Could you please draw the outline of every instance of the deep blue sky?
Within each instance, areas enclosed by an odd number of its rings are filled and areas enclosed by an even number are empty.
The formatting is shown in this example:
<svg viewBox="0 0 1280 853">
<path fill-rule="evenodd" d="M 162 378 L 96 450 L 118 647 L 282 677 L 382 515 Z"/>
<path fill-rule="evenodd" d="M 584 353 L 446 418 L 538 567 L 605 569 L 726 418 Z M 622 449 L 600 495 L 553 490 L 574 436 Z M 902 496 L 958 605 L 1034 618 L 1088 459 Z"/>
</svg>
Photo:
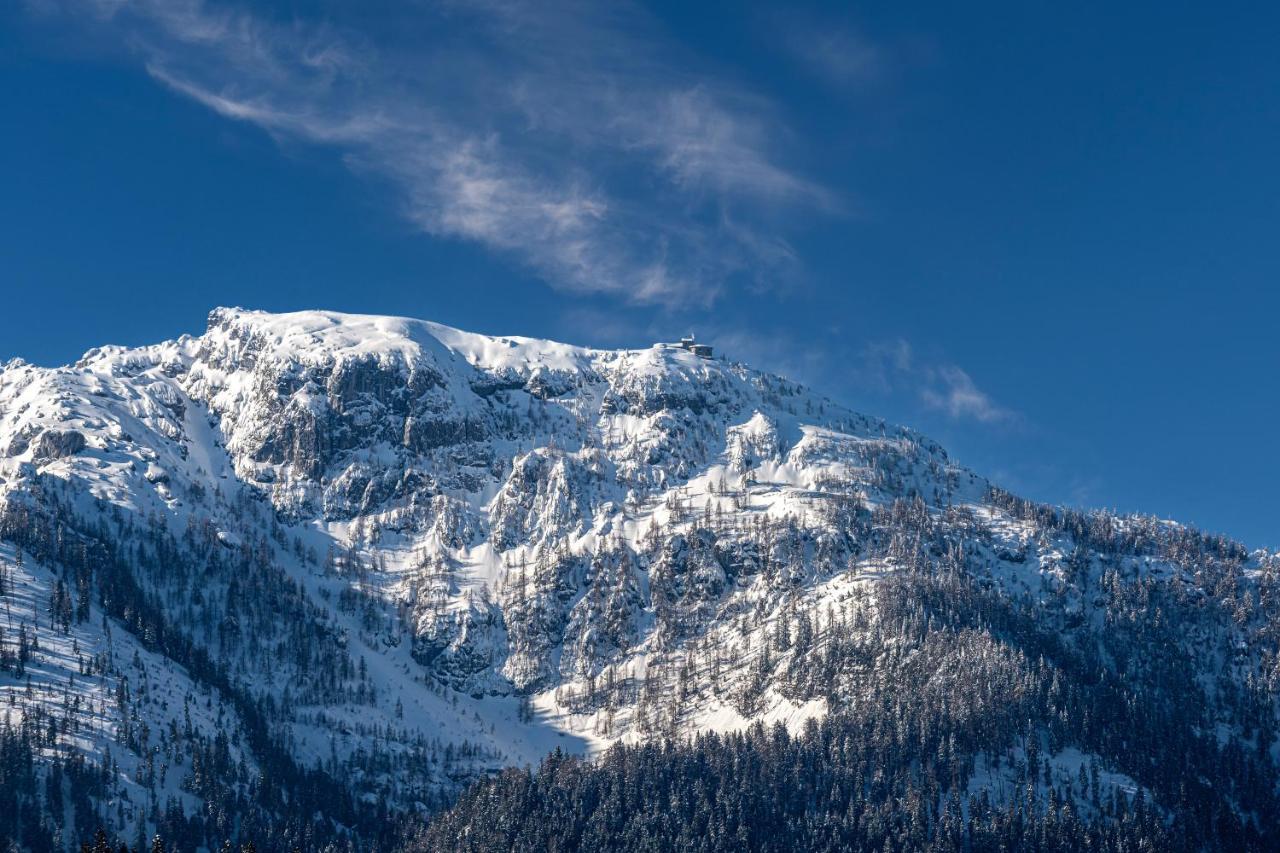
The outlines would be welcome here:
<svg viewBox="0 0 1280 853">
<path fill-rule="evenodd" d="M 743 7 L 737 3 L 601 8 L 560 3 L 365 3 L 201 3 L 194 0 L 44 0 L 0 8 L 0 165 L 0 357 L 63 364 L 97 343 L 140 344 L 202 329 L 207 309 L 220 303 L 279 310 L 314 307 L 424 317 L 478 331 L 525 334 L 600 345 L 639 345 L 694 329 L 733 356 L 801 378 L 860 409 L 910 424 L 938 438 L 961 460 L 1035 499 L 1158 513 L 1269 547 L 1280 545 L 1276 312 L 1280 305 L 1280 12 L 1271 4 L 985 4 L 981 14 L 955 3 Z"/>
</svg>

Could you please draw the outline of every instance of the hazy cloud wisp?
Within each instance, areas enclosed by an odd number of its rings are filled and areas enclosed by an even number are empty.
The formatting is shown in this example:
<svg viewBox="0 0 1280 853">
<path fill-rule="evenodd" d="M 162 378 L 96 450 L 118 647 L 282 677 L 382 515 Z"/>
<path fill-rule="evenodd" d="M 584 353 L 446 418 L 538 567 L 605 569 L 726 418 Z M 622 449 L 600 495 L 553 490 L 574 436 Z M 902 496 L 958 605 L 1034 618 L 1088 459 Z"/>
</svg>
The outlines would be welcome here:
<svg viewBox="0 0 1280 853">
<path fill-rule="evenodd" d="M 469 240 L 515 258 L 559 289 L 612 294 L 636 303 L 709 304 L 732 275 L 784 278 L 796 257 L 769 221 L 771 208 L 835 210 L 835 195 L 777 163 L 771 129 L 779 125 L 769 103 L 703 74 L 678 69 L 698 63 L 670 53 L 653 23 L 639 9 L 566 3 L 446 2 L 414 6 L 400 39 L 373 38 L 355 27 L 267 19 L 241 7 L 194 0 L 43 0 L 37 5 L 89 18 L 126 43 L 157 81 L 225 116 L 260 127 L 281 141 L 333 146 L 354 169 L 379 175 L 399 191 L 407 218 L 431 235 Z"/>
<path fill-rule="evenodd" d="M 925 407 L 939 411 L 956 420 L 971 420 L 986 424 L 1009 424 L 1017 419 L 1016 413 L 998 404 L 985 392 L 978 387 L 970 375 L 958 365 L 946 363 L 922 363 L 906 340 L 898 340 L 870 344 L 863 349 L 859 377 L 863 384 L 885 394 L 906 391 L 914 394 Z"/>
</svg>

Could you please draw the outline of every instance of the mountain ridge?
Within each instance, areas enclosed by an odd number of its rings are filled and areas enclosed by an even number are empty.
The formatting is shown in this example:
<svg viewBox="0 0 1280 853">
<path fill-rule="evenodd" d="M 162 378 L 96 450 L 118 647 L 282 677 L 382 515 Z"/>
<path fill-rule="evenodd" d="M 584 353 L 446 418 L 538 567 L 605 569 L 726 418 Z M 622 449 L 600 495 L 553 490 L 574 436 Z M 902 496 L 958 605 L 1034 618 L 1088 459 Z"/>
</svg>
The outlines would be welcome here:
<svg viewBox="0 0 1280 853">
<path fill-rule="evenodd" d="M 14 830 L 69 843 L 102 825 L 125 836 L 161 829 L 193 846 L 236 836 L 279 847 L 305 836 L 351 844 L 378 814 L 426 815 L 449 803 L 466 784 L 506 766 L 535 763 L 554 746 L 594 755 L 613 745 L 779 722 L 796 735 L 813 719 L 856 713 L 874 697 L 921 706 L 969 746 L 956 755 L 956 784 L 1005 800 L 1033 764 L 1032 799 L 1048 798 L 1076 768 L 1097 767 L 1110 790 L 1150 796 L 1173 820 L 1231 820 L 1247 843 L 1274 831 L 1278 557 L 1157 519 L 1046 507 L 1004 493 L 919 434 L 852 411 L 789 380 L 665 344 L 634 350 L 593 349 L 521 337 L 476 335 L 425 321 L 318 311 L 277 315 L 222 307 L 211 312 L 206 332 L 147 347 L 98 347 L 61 369 L 10 361 L 0 371 L 0 561 L 8 620 L 0 637 L 0 688 L 24 721 L 56 719 L 54 736 L 28 746 L 41 785 L 67 765 L 118 768 L 109 783 L 76 785 L 75 805 L 57 820 L 39 798 L 14 800 Z M 1195 742 L 1193 758 L 1161 746 L 1151 767 L 1088 717 L 1106 711 L 1138 729 Z M 1185 759 L 1224 790 L 1200 812 L 1182 805 L 1165 764 Z M 288 811 L 305 793 L 349 800 L 332 820 Z"/>
</svg>

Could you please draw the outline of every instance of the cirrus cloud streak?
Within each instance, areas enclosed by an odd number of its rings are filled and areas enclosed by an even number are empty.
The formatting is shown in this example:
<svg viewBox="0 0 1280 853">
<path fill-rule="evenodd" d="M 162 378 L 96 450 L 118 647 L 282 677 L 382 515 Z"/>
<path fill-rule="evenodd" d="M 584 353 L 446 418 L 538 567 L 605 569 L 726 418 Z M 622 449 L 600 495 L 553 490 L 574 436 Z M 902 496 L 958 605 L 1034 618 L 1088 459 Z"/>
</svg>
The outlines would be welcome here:
<svg viewBox="0 0 1280 853">
<path fill-rule="evenodd" d="M 37 8 L 88 21 L 122 43 L 158 82 L 228 118 L 258 126 L 282 143 L 304 143 L 336 149 L 352 169 L 391 184 L 404 216 L 428 235 L 477 243 L 533 270 L 552 286 L 570 291 L 611 294 L 627 301 L 668 305 L 711 304 L 734 276 L 769 284 L 788 279 L 798 262 L 781 225 L 801 211 L 838 212 L 839 198 L 781 163 L 776 153 L 784 124 L 771 103 L 720 79 L 671 47 L 654 22 L 637 7 L 571 3 L 459 2 L 408 4 L 392 22 L 278 20 L 236 5 L 198 0 L 38 0 Z"/>
</svg>

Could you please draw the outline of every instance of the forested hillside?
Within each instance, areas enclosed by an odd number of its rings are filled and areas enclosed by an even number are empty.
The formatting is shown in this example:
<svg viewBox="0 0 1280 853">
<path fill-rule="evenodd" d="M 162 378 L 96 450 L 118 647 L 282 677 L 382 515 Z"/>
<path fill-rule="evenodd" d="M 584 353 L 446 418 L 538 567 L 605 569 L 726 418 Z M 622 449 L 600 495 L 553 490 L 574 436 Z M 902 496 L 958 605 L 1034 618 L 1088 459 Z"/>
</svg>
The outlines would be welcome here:
<svg viewBox="0 0 1280 853">
<path fill-rule="evenodd" d="M 1278 846 L 1277 705 L 1280 557 L 1164 520 L 1044 506 L 1008 494 L 917 433 L 850 410 L 789 380 L 673 343 L 622 352 L 471 334 L 420 321 L 314 312 L 278 315 L 218 308 L 204 334 L 137 349 L 103 348 L 55 370 L 10 361 L 0 373 L 0 835 L 22 850 L 73 850 L 96 837 L 149 850 L 157 833 L 167 849 L 476 849 L 1268 850 Z"/>
</svg>

